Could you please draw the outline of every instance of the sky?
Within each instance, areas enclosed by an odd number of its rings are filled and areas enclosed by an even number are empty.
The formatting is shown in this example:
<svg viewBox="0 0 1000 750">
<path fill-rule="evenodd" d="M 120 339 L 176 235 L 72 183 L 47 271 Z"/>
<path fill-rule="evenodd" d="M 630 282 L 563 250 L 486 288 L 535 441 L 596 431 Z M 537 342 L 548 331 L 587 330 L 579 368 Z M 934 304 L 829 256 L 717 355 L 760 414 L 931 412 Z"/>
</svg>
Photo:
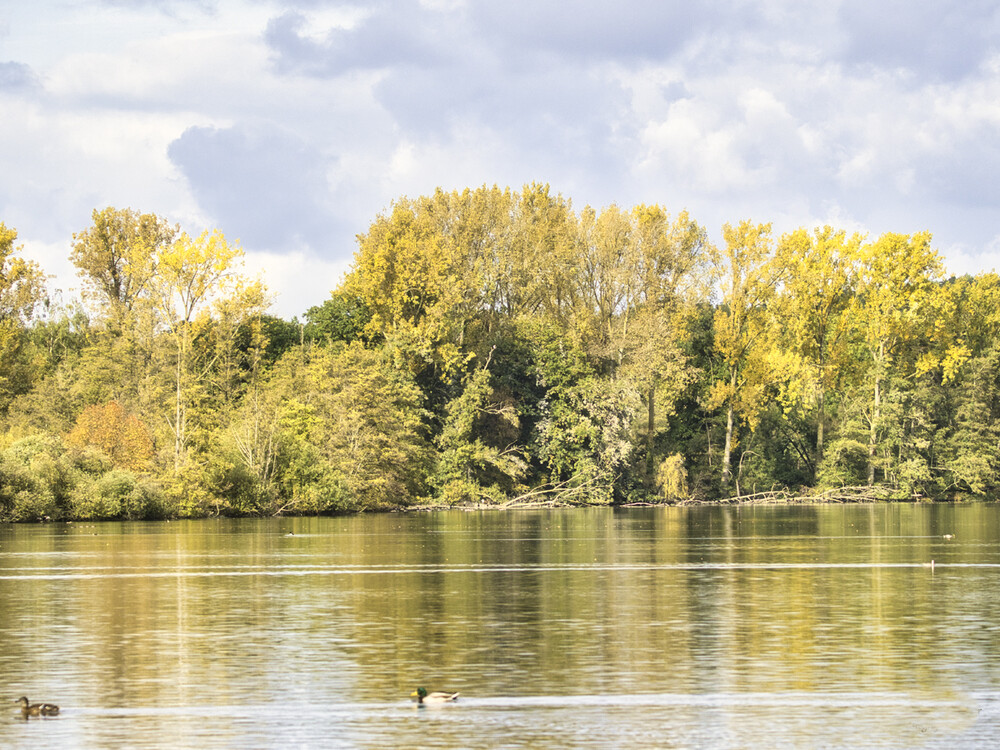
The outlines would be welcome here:
<svg viewBox="0 0 1000 750">
<path fill-rule="evenodd" d="M 73 235 L 90 227 L 92 210 L 111 206 L 155 213 L 193 235 L 215 227 L 244 248 L 248 273 L 261 275 L 275 297 L 273 312 L 289 319 L 324 301 L 350 267 L 358 236 L 399 197 L 486 185 L 519 187 L 538 181 L 572 201 L 574 208 L 659 203 L 674 215 L 685 209 L 720 244 L 723 223 L 772 222 L 776 236 L 799 227 L 831 226 L 870 235 L 931 231 L 950 274 L 976 273 L 1000 267 L 1000 5 L 994 0 L 615 0 L 370 0 L 356 4 L 321 0 L 0 0 L 0 221 L 17 230 L 23 256 L 37 260 L 67 300 L 81 287 L 68 258 Z"/>
</svg>

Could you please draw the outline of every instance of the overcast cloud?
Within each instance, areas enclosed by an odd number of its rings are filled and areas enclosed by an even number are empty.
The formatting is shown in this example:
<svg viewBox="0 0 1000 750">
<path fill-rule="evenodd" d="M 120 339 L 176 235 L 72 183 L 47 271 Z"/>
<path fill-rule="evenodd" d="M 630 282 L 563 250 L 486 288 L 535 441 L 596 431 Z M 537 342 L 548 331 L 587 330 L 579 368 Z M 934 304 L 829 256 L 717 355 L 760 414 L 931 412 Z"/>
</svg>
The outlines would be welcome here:
<svg viewBox="0 0 1000 750">
<path fill-rule="evenodd" d="M 321 0 L 36 0 L 0 10 L 0 220 L 17 229 L 26 255 L 38 260 L 64 291 L 79 285 L 67 260 L 72 233 L 89 227 L 91 210 L 110 205 L 157 213 L 194 234 L 214 226 L 243 244 L 251 270 L 261 271 L 278 298 L 274 311 L 289 318 L 324 300 L 351 262 L 356 235 L 396 198 L 493 183 L 517 188 L 530 181 L 546 182 L 577 206 L 659 202 L 675 213 L 686 208 L 718 240 L 723 222 L 772 221 L 778 233 L 800 226 L 830 225 L 869 233 L 931 231 L 953 274 L 1000 267 L 1000 7 L 992 0 L 731 0 L 712 4 L 670 0 L 400 0 L 351 4 Z"/>
</svg>

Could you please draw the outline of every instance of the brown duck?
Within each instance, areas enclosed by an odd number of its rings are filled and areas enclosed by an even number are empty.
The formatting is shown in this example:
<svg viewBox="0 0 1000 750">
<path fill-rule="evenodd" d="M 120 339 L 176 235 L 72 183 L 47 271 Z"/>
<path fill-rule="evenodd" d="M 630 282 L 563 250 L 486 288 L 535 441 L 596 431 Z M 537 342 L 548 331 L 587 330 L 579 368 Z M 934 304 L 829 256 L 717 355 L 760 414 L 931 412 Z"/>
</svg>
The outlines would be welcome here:
<svg viewBox="0 0 1000 750">
<path fill-rule="evenodd" d="M 27 697 L 22 697 L 16 701 L 20 707 L 22 715 L 27 716 L 53 716 L 58 714 L 60 709 L 57 705 L 46 703 L 41 703 L 31 704 Z"/>
</svg>

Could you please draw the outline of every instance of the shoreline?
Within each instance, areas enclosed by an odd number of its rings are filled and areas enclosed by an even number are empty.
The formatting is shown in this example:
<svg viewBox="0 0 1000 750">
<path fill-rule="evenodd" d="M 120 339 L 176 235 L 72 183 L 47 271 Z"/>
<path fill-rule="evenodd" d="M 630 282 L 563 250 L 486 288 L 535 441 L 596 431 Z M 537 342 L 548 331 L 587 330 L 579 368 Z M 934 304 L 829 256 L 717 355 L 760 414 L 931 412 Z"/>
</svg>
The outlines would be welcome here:
<svg viewBox="0 0 1000 750">
<path fill-rule="evenodd" d="M 429 512 L 443 510 L 463 510 L 467 511 L 488 510 L 496 511 L 550 508 L 592 508 L 596 507 L 619 508 L 777 505 L 883 504 L 888 503 L 913 504 L 958 503 L 994 503 L 1000 500 L 977 496 L 937 498 L 894 491 L 885 488 L 851 487 L 820 491 L 794 492 L 787 490 L 777 490 L 709 499 L 703 498 L 665 499 L 661 501 L 638 501 L 623 503 L 588 503 L 577 500 L 561 501 L 557 499 L 541 500 L 509 501 L 501 503 L 425 504 L 400 507 L 389 512 Z"/>
<path fill-rule="evenodd" d="M 0 521 L 0 524 L 26 524 L 122 522 L 197 520 L 220 518 L 259 518 L 342 517 L 365 514 L 416 513 L 456 510 L 467 512 L 583 508 L 601 508 L 622 509 L 627 508 L 743 506 L 883 504 L 971 504 L 1000 502 L 1000 498 L 990 498 L 982 496 L 957 496 L 937 498 L 877 487 L 846 487 L 819 491 L 793 492 L 789 490 L 775 490 L 712 499 L 697 497 L 616 503 L 596 502 L 590 503 L 577 497 L 573 499 L 521 497 L 502 502 L 442 503 L 425 503 L 409 505 L 385 505 L 334 513 L 312 513 L 280 512 L 269 514 L 214 513 L 143 518 L 111 517 L 70 517 L 60 518 L 44 517 L 29 519 Z"/>
</svg>

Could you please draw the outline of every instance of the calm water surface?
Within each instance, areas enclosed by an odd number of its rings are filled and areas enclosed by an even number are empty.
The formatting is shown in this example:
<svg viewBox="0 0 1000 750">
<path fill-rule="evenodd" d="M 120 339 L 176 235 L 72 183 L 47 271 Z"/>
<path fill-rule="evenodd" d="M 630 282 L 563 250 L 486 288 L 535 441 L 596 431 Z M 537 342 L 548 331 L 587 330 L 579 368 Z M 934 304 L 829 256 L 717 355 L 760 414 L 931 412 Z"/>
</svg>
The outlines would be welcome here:
<svg viewBox="0 0 1000 750">
<path fill-rule="evenodd" d="M 897 748 L 979 748 L 1000 744 L 1000 505 L 985 504 L 469 512 L 366 516 L 332 519 L 222 520 L 170 523 L 0 526 L 0 697 L 56 702 L 64 708 L 57 718 L 22 720 L 12 701 L 0 716 L 0 747 L 9 748 Z M 416 709 L 407 697 L 419 685 L 463 693 L 455 705 Z"/>
</svg>

